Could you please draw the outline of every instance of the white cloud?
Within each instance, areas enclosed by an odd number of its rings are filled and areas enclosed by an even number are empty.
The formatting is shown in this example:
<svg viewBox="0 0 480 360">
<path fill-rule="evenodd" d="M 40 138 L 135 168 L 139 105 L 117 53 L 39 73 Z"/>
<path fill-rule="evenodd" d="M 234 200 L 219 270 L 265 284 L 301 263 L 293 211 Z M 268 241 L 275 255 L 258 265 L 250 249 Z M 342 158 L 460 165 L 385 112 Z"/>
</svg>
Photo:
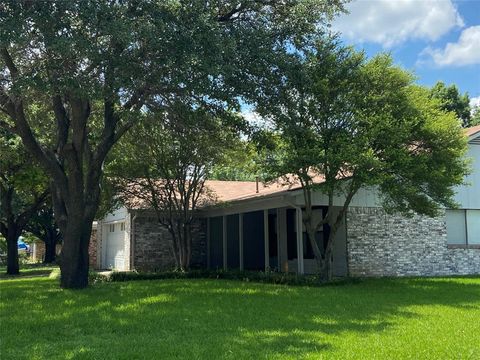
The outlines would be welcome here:
<svg viewBox="0 0 480 360">
<path fill-rule="evenodd" d="M 347 5 L 350 14 L 340 16 L 333 24 L 333 30 L 341 32 L 344 38 L 357 42 L 372 42 L 381 44 L 386 48 L 406 41 L 410 39 L 424 39 L 434 41 L 454 28 L 464 26 L 463 20 L 451 0 L 358 0 Z"/>
<path fill-rule="evenodd" d="M 429 55 L 437 66 L 459 66 L 475 64 L 480 64 L 480 26 L 473 26 L 463 30 L 457 42 L 453 43 L 447 43 L 445 47 L 442 49 L 428 47 L 424 49 L 421 55 Z"/>
<path fill-rule="evenodd" d="M 476 97 L 470 98 L 470 103 L 469 103 L 471 108 L 473 109 L 475 107 L 480 106 L 480 96 Z"/>
<path fill-rule="evenodd" d="M 272 129 L 275 127 L 274 126 L 273 122 L 268 119 L 264 118 L 259 114 L 251 109 L 244 109 L 241 113 L 244 119 L 252 126 L 260 128 L 267 128 Z"/>
<path fill-rule="evenodd" d="M 262 120 L 259 114 L 254 111 L 250 110 L 248 110 L 242 112 L 243 117 L 250 123 L 255 123 Z"/>
</svg>

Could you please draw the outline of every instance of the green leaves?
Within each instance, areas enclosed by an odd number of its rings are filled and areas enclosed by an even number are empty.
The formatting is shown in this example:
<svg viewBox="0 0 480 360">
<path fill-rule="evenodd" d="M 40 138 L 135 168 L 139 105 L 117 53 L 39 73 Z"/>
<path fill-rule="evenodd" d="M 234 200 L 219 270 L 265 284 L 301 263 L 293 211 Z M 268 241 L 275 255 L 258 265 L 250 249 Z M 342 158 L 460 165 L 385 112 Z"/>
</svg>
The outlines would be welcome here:
<svg viewBox="0 0 480 360">
<path fill-rule="evenodd" d="M 280 140 L 273 162 L 268 167 L 272 178 L 288 174 L 295 174 L 299 177 L 307 176 L 306 183 L 312 183 L 314 178 L 310 174 L 323 174 L 326 182 L 318 189 L 328 194 L 344 192 L 345 183 L 342 179 L 348 178 L 355 187 L 375 187 L 381 192 L 386 209 L 408 213 L 412 211 L 432 215 L 436 214 L 440 206 L 452 207 L 453 187 L 462 183 L 468 168 L 463 156 L 466 150 L 466 140 L 454 113 L 445 111 L 442 102 L 432 98 L 427 90 L 413 85 L 414 76 L 398 67 L 394 66 L 390 57 L 382 54 L 367 61 L 362 53 L 357 53 L 353 49 L 341 47 L 333 38 L 320 43 L 294 66 L 282 68 L 284 81 L 277 86 L 276 96 L 266 97 L 260 104 L 258 110 L 262 115 L 275 123 Z"/>
<path fill-rule="evenodd" d="M 444 111 L 454 112 L 455 114 L 461 122 L 463 127 L 468 127 L 474 125 L 472 122 L 472 118 L 470 106 L 470 100 L 468 94 L 466 93 L 462 95 L 454 84 L 446 86 L 443 82 L 439 81 L 431 88 L 430 93 L 431 97 L 440 101 L 441 107 Z"/>
<path fill-rule="evenodd" d="M 17 201 L 19 204 L 31 202 L 34 196 L 43 192 L 48 185 L 47 179 L 44 173 L 27 153 L 19 137 L 11 134 L 0 128 L 0 180 L 5 188 L 14 188 L 19 197 Z"/>
<path fill-rule="evenodd" d="M 30 217 L 32 212 L 41 205 L 45 200 L 49 182 L 45 174 L 38 166 L 26 151 L 19 137 L 12 134 L 1 128 L 0 129 L 0 227 L 5 230 L 10 226 L 18 225 L 21 231 Z"/>
</svg>

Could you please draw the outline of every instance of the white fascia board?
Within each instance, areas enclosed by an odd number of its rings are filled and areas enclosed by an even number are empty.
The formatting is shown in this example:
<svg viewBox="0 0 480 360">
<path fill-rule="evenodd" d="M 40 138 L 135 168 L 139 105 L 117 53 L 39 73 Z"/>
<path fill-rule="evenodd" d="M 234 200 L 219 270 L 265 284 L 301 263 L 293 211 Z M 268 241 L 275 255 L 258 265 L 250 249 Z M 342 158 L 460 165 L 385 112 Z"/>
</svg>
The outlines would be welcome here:
<svg viewBox="0 0 480 360">
<path fill-rule="evenodd" d="M 214 207 L 206 208 L 199 210 L 198 215 L 200 217 L 212 217 L 243 213 L 262 210 L 282 207 L 289 206 L 285 195 L 279 195 L 281 196 L 264 197 L 260 198 L 245 199 L 247 200 L 233 202 L 221 204 Z"/>
</svg>

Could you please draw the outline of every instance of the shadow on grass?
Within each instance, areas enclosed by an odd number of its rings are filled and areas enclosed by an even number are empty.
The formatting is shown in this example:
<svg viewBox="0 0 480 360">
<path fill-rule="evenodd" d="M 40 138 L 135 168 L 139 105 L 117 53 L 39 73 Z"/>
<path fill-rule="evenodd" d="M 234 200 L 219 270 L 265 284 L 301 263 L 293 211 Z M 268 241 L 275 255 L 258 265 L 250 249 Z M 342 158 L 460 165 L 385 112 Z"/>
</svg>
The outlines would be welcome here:
<svg viewBox="0 0 480 360">
<path fill-rule="evenodd" d="M 480 283 L 477 279 L 440 279 L 408 279 L 366 280 L 351 285 L 314 288 L 290 287 L 221 280 L 183 280 L 143 281 L 100 284 L 82 291 L 60 290 L 55 282 L 45 279 L 21 279 L 3 282 L 0 298 L 1 332 L 6 358 L 17 356 L 16 350 L 27 358 L 146 358 L 230 358 L 234 359 L 284 356 L 294 358 L 336 350 L 329 336 L 352 332 L 361 334 L 378 333 L 395 326 L 399 319 L 420 317 L 410 307 L 436 305 L 460 308 L 479 307 Z M 7 331 L 8 326 L 14 326 L 23 334 L 39 329 L 49 329 L 46 333 L 39 332 L 29 341 L 31 346 L 21 348 Z M 16 349 L 9 349 L 9 344 L 16 344 Z M 49 339 L 57 339 L 52 347 Z"/>
<path fill-rule="evenodd" d="M 59 267 L 54 265 L 50 266 L 41 264 L 43 265 L 27 267 L 20 269 L 20 274 L 16 275 L 9 275 L 6 273 L 6 269 L 0 269 L 0 280 L 16 279 L 23 278 L 43 276 L 49 276 L 53 270 Z"/>
</svg>

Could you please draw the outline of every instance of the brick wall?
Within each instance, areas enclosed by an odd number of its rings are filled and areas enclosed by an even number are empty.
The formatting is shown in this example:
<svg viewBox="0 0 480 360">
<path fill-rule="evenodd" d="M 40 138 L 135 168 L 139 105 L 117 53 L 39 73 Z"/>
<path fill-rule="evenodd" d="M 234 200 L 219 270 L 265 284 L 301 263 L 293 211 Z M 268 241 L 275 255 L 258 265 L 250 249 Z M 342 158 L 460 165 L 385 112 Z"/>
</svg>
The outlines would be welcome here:
<svg viewBox="0 0 480 360">
<path fill-rule="evenodd" d="M 33 245 L 32 246 L 33 250 L 32 253 L 32 261 L 37 262 L 41 262 L 44 260 L 45 254 L 45 243 L 42 241 L 39 240 L 34 242 L 36 243 Z"/>
<path fill-rule="evenodd" d="M 447 247 L 447 240 L 445 218 L 445 213 L 436 218 L 416 215 L 411 218 L 407 218 L 400 215 L 388 215 L 380 208 L 351 207 L 347 214 L 347 237 L 348 267 L 350 276 L 426 276 L 451 275 L 480 274 L 480 249 L 452 249 Z"/>
<path fill-rule="evenodd" d="M 155 217 L 143 216 L 137 216 L 134 222 L 132 231 L 134 235 L 133 242 L 134 251 L 133 254 L 133 268 L 143 271 L 150 270 L 169 270 L 175 267 L 174 257 L 171 248 L 171 235 L 165 227 L 159 225 Z M 202 218 L 195 223 L 193 234 L 192 262 L 191 263 L 192 267 L 206 267 L 206 223 Z"/>
</svg>

